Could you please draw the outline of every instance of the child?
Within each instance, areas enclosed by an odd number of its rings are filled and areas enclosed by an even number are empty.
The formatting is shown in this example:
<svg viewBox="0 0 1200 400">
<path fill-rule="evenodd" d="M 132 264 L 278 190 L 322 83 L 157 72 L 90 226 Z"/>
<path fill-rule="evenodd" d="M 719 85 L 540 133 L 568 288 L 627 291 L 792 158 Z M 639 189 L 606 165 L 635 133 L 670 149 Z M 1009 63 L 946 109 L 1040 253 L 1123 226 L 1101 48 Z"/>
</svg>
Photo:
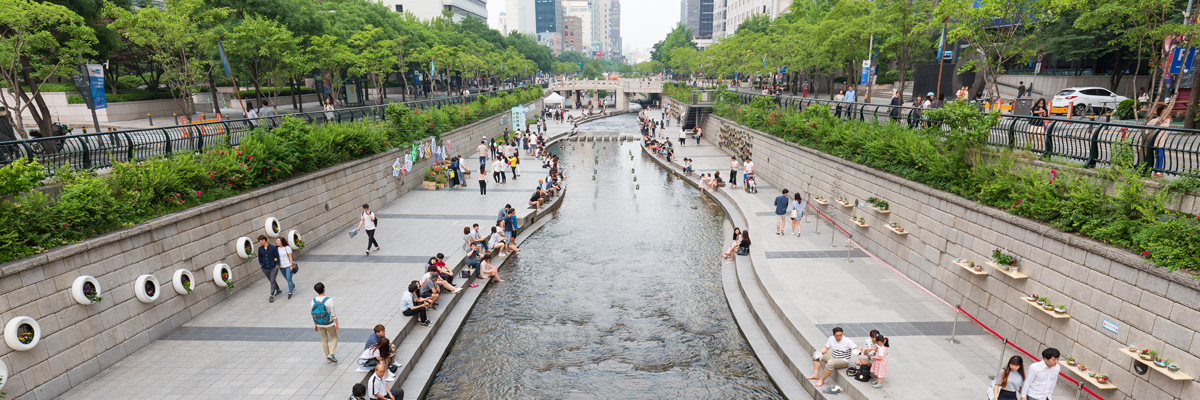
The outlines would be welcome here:
<svg viewBox="0 0 1200 400">
<path fill-rule="evenodd" d="M 752 176 L 748 178 L 744 178 L 743 183 L 745 187 L 747 192 L 752 193 L 757 193 L 755 180 Z"/>
<path fill-rule="evenodd" d="M 887 356 L 889 352 L 889 340 L 881 334 L 874 337 L 874 341 L 877 346 L 875 354 L 872 358 L 871 373 L 877 377 L 877 382 L 871 387 L 878 388 L 883 388 L 883 381 L 887 374 Z"/>
</svg>

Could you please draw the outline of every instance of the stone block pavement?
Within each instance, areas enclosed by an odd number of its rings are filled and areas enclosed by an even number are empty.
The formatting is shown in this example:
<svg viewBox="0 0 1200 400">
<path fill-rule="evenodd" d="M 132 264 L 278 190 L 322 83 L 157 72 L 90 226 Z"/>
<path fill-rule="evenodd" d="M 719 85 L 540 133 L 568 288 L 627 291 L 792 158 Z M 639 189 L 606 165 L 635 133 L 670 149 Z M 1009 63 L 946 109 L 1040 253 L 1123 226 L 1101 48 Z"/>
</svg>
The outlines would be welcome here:
<svg viewBox="0 0 1200 400">
<path fill-rule="evenodd" d="M 381 250 L 367 257 L 365 232 L 353 238 L 345 234 L 308 248 L 296 257 L 301 269 L 295 276 L 295 298 L 279 296 L 273 304 L 268 302 L 269 282 L 257 278 L 251 285 L 236 288 L 232 297 L 211 309 L 64 394 L 65 399 L 346 399 L 353 384 L 362 380 L 367 373 L 357 371 L 356 361 L 373 326 L 384 323 L 389 337 L 395 338 L 410 321 L 399 312 L 401 297 L 409 282 L 420 278 L 427 259 L 442 251 L 451 267 L 464 257 L 462 228 L 478 222 L 485 231 L 495 224 L 497 214 L 507 202 L 517 208 L 517 218 L 524 218 L 535 211 L 527 208 L 530 193 L 547 172 L 535 158 L 518 167 L 521 177 L 500 186 L 489 179 L 487 197 L 480 196 L 476 177 L 473 173 L 466 188 L 433 191 L 415 190 L 388 204 L 371 204 L 380 222 L 376 234 Z M 310 317 L 310 299 L 315 295 L 313 284 L 323 282 L 334 302 L 341 329 L 336 354 L 339 364 L 327 363 Z M 434 321 L 456 309 L 448 301 L 455 295 L 445 294 L 438 302 L 444 305 L 428 316 Z M 344 231 L 356 227 L 359 215 L 346 215 Z M 468 166 L 477 170 L 475 154 L 463 154 Z M 424 335 L 429 328 L 417 326 L 407 333 Z M 286 280 L 280 275 L 276 280 L 286 292 Z M 466 288 L 463 296 L 484 287 Z M 556 125 L 551 129 L 564 130 L 566 124 Z"/>
<path fill-rule="evenodd" d="M 793 337 L 803 351 L 789 361 L 795 365 L 792 370 L 802 381 L 813 372 L 811 352 L 823 347 L 834 326 L 840 326 L 857 346 L 864 346 L 869 329 L 879 329 L 890 341 L 889 371 L 882 390 L 851 379 L 840 369 L 822 387 L 814 389 L 815 380 L 805 381 L 806 390 L 818 398 L 891 399 L 984 399 L 985 391 L 1004 360 L 1019 353 L 1010 348 L 1002 349 L 1001 341 L 961 314 L 955 332 L 960 344 L 948 344 L 956 315 L 954 306 L 946 303 L 883 263 L 854 247 L 847 257 L 847 235 L 809 208 L 796 237 L 788 225 L 783 236 L 774 234 L 778 218 L 774 213 L 773 199 L 783 190 L 758 177 L 758 194 L 728 187 L 717 189 L 728 194 L 749 224 L 752 247 L 753 274 L 758 277 L 768 300 L 760 304 L 775 310 L 774 315 L 760 315 L 760 323 L 776 338 L 772 342 L 778 349 L 784 338 Z M 731 157 L 709 140 L 717 132 L 707 132 L 699 147 L 690 136 L 683 147 L 675 141 L 673 165 L 677 171 L 682 170 L 682 158 L 691 158 L 696 171 L 690 178 L 696 182 L 700 174 L 720 171 L 727 182 Z M 812 204 L 848 232 L 863 228 L 851 225 L 841 205 Z M 1073 384 L 1060 378 L 1055 398 L 1075 398 L 1077 392 Z M 837 384 L 847 391 L 843 394 L 814 394 Z M 854 212 L 862 216 L 871 210 L 860 209 Z M 874 223 L 869 229 L 887 229 Z M 1025 349 L 1037 355 L 1042 349 Z M 737 177 L 740 184 L 743 175 L 740 169 Z M 1026 368 L 1033 361 L 1026 357 Z M 677 130 L 668 134 L 676 138 Z"/>
</svg>

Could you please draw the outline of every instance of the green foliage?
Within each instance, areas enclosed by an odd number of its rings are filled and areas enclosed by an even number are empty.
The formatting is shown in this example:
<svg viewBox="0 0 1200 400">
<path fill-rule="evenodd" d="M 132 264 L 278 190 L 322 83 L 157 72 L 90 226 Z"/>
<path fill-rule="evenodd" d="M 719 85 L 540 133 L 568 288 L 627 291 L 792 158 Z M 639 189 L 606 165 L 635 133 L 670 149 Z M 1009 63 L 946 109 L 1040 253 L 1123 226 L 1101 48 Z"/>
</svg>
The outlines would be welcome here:
<svg viewBox="0 0 1200 400">
<path fill-rule="evenodd" d="M 940 109 L 926 111 L 927 117 L 945 124 L 929 128 L 911 129 L 896 123 L 877 125 L 860 121 L 843 121 L 832 116 L 828 108 L 814 105 L 800 112 L 784 109 L 762 98 L 743 106 L 733 94 L 719 91 L 714 114 L 786 140 L 967 198 L 1024 217 L 1044 222 L 1062 231 L 1075 233 L 1142 254 L 1157 265 L 1171 270 L 1180 269 L 1200 270 L 1200 225 L 1195 218 L 1169 211 L 1168 206 L 1180 195 L 1200 188 L 1200 176 L 1190 174 L 1174 181 L 1160 190 L 1151 190 L 1143 182 L 1134 147 L 1129 143 L 1115 143 L 1112 148 L 1112 165 L 1100 172 L 1100 177 L 1037 167 L 1018 161 L 1021 156 L 1008 150 L 983 152 L 984 140 L 989 129 L 997 123 L 997 116 L 982 114 L 968 104 L 953 101 Z"/>
<path fill-rule="evenodd" d="M 36 159 L 28 158 L 18 158 L 8 165 L 0 168 L 0 196 L 13 195 L 26 192 L 41 185 L 41 181 L 46 178 L 45 168 L 41 166 Z"/>
<path fill-rule="evenodd" d="M 651 55 L 652 60 L 665 64 L 669 63 L 673 51 L 677 48 L 684 47 L 693 49 L 697 49 L 697 46 L 693 39 L 693 31 L 680 21 L 676 26 L 663 40 L 656 43 L 653 47 Z"/>
<path fill-rule="evenodd" d="M 1135 104 L 1135 99 L 1127 99 L 1120 102 L 1114 111 L 1113 117 L 1117 119 L 1131 119 L 1135 118 L 1135 112 L 1134 108 Z"/>
</svg>

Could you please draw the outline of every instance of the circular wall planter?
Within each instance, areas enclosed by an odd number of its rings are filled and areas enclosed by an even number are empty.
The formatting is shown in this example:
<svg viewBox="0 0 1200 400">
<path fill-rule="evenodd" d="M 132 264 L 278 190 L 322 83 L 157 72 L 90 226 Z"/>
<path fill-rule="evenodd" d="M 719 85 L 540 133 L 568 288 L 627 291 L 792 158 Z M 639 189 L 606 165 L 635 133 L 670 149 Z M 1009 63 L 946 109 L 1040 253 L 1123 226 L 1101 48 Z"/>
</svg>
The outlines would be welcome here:
<svg viewBox="0 0 1200 400">
<path fill-rule="evenodd" d="M 213 271 L 213 282 L 220 287 L 225 287 L 232 293 L 233 288 L 232 283 L 234 279 L 233 277 L 231 268 L 226 264 L 215 264 Z"/>
<path fill-rule="evenodd" d="M 101 301 L 101 288 L 98 282 L 93 276 L 78 276 L 72 285 L 71 294 L 75 301 L 82 305 L 90 305 Z M 90 294 L 93 298 L 88 298 Z"/>
<path fill-rule="evenodd" d="M 7 367 L 5 363 L 0 359 L 0 389 L 2 389 L 7 382 L 9 375 Z"/>
<path fill-rule="evenodd" d="M 159 297 L 161 288 L 157 280 L 153 275 L 146 274 L 138 277 L 135 282 L 134 286 L 135 294 L 138 300 L 144 303 L 152 303 Z"/>
<path fill-rule="evenodd" d="M 40 339 L 41 332 L 38 323 L 33 319 L 27 316 L 20 316 L 12 319 L 6 324 L 4 331 L 4 339 L 6 344 L 12 349 L 16 351 L 27 351 L 32 349 L 36 346 Z M 27 340 L 22 340 L 23 335 Z"/>
<path fill-rule="evenodd" d="M 249 237 L 241 237 L 236 240 L 234 244 L 235 248 L 235 252 L 243 259 L 247 259 L 251 258 L 254 254 L 253 247 L 253 243 Z"/>
<path fill-rule="evenodd" d="M 303 240 L 301 236 L 297 230 L 289 230 L 286 237 L 289 245 L 295 250 L 299 250 L 303 249 Z"/>
<path fill-rule="evenodd" d="M 282 228 L 280 224 L 278 219 L 274 217 L 267 217 L 264 224 L 264 229 L 267 235 L 271 237 L 278 237 L 282 232 Z"/>
<path fill-rule="evenodd" d="M 173 286 L 176 292 L 181 295 L 189 295 L 196 285 L 196 280 L 192 272 L 186 269 L 179 269 L 174 272 L 172 280 Z"/>
</svg>

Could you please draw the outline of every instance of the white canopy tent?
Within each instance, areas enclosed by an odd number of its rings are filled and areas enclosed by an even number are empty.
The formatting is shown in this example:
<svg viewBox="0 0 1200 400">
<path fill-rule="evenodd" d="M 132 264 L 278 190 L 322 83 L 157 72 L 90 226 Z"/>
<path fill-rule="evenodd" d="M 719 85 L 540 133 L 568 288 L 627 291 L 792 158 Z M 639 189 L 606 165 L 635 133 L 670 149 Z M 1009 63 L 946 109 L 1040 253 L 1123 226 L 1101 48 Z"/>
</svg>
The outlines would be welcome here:
<svg viewBox="0 0 1200 400">
<path fill-rule="evenodd" d="M 544 104 L 562 104 L 564 99 L 563 97 L 557 93 L 553 93 L 542 100 Z"/>
</svg>

